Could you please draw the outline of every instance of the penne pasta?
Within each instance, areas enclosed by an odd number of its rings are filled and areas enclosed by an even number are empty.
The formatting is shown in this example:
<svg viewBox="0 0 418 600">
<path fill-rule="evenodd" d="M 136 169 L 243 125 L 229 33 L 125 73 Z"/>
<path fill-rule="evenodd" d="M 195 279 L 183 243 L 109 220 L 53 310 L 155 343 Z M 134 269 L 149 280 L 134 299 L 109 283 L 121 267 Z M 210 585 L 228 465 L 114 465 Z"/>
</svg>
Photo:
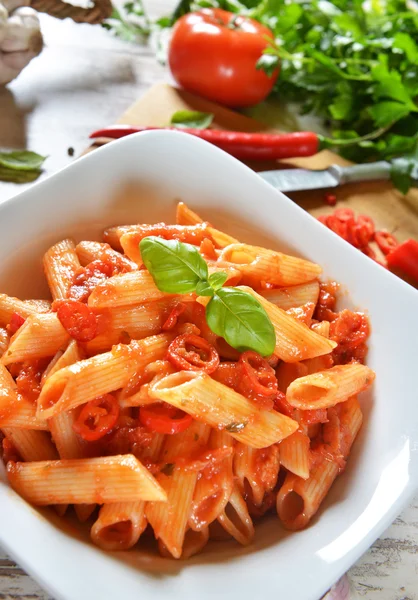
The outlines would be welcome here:
<svg viewBox="0 0 418 600">
<path fill-rule="evenodd" d="M 81 267 L 75 250 L 75 244 L 73 240 L 69 239 L 65 239 L 60 242 L 50 247 L 44 255 L 43 260 L 43 265 L 44 271 L 53 300 L 58 300 L 66 298 L 74 279 L 76 272 Z"/>
<path fill-rule="evenodd" d="M 212 379 L 204 372 L 183 371 L 165 377 L 150 386 L 149 395 L 157 400 L 162 400 L 186 412 L 196 419 L 218 429 L 224 429 L 236 439 L 254 448 L 262 448 L 278 442 L 294 432 L 298 426 L 295 421 L 275 411 L 260 410 L 256 405 L 230 388 Z"/>
<path fill-rule="evenodd" d="M 260 247 L 247 245 L 247 244 L 236 243 L 230 245 L 223 249 L 219 257 L 220 264 L 234 267 L 240 270 L 243 275 L 243 281 L 245 284 L 257 286 L 262 282 L 266 282 L 279 286 L 290 286 L 305 283 L 318 278 L 322 271 L 320 266 L 307 260 L 268 250 Z"/>
<path fill-rule="evenodd" d="M 0 428 L 9 427 L 26 429 L 31 430 L 48 430 L 47 422 L 43 419 L 37 417 L 36 410 L 36 404 L 28 400 L 18 393 L 16 385 L 10 373 L 4 366 L 0 364 Z"/>
<path fill-rule="evenodd" d="M 137 265 L 124 256 L 123 254 L 113 249 L 109 244 L 91 241 L 81 241 L 76 247 L 77 256 L 82 266 L 86 266 L 90 263 L 96 260 L 107 260 L 114 261 L 118 264 L 122 265 L 127 271 L 137 270 Z"/>
<path fill-rule="evenodd" d="M 68 504 L 109 503 L 123 501 L 133 501 L 141 499 L 145 501 L 166 502 L 166 495 L 164 491 L 147 469 L 131 454 L 123 455 L 83 459 L 46 461 L 23 463 L 8 463 L 7 472 L 9 481 L 14 490 L 29 502 L 38 506 L 53 504 Z"/>
<path fill-rule="evenodd" d="M 97 505 L 94 503 L 90 504 L 75 504 L 74 507 L 75 512 L 79 521 L 82 523 L 86 522 L 91 516 L 94 512 L 96 508 Z"/>
<path fill-rule="evenodd" d="M 330 322 L 328 321 L 322 321 L 320 322 L 311 324 L 311 329 L 314 331 L 318 334 L 323 336 L 324 337 L 329 338 L 330 326 Z"/>
<path fill-rule="evenodd" d="M 120 306 L 138 305 L 144 303 L 174 297 L 172 295 L 162 292 L 157 288 L 151 275 L 147 270 L 138 270 L 118 275 L 116 275 L 108 279 L 103 283 L 97 285 L 90 295 L 88 301 L 89 306 L 97 308 L 104 308 L 109 307 L 113 309 Z"/>
<path fill-rule="evenodd" d="M 310 282 L 283 288 L 271 289 L 261 291 L 258 293 L 267 300 L 285 310 L 298 307 L 311 302 L 315 305 L 317 304 L 319 295 L 319 283 L 316 279 Z"/>
<path fill-rule="evenodd" d="M 235 484 L 231 493 L 228 504 L 224 511 L 218 516 L 218 521 L 227 533 L 242 545 L 246 545 L 250 544 L 254 536 L 254 526 L 245 501 L 236 484 Z"/>
<path fill-rule="evenodd" d="M 316 333 L 303 324 L 299 322 L 279 307 L 266 300 L 252 289 L 246 286 L 239 286 L 239 288 L 247 292 L 257 299 L 264 308 L 272 323 L 276 334 L 276 346 L 274 354 L 283 361 L 290 363 L 330 353 L 336 347 L 336 343 L 321 336 Z"/>
<path fill-rule="evenodd" d="M 115 347 L 109 352 L 86 359 L 59 370 L 46 381 L 38 399 L 38 414 L 44 418 L 50 418 L 63 411 L 72 409 L 97 397 L 121 388 L 127 385 L 131 378 L 143 370 L 148 363 L 163 358 L 169 344 L 173 337 L 171 334 L 162 334 L 157 336 L 153 336 L 140 341 L 133 341 L 128 345 L 121 344 Z"/>
<path fill-rule="evenodd" d="M 146 516 L 153 529 L 156 539 L 161 541 L 167 550 L 173 557 L 178 559 L 182 556 L 184 540 L 188 524 L 190 508 L 198 476 L 198 472 L 194 470 L 188 470 L 175 465 L 174 461 L 180 457 L 188 457 L 205 447 L 210 431 L 205 424 L 194 422 L 185 432 L 168 436 L 162 452 L 160 460 L 164 461 L 167 465 L 174 465 L 171 474 L 160 473 L 157 477 L 158 482 L 166 492 L 167 502 L 163 504 L 149 503 L 146 507 Z"/>
<path fill-rule="evenodd" d="M 251 498 L 251 503 L 256 507 L 260 507 L 266 494 L 274 490 L 277 482 L 280 467 L 279 448 L 276 444 L 267 448 L 259 449 L 252 448 L 241 443 L 237 444 L 234 456 L 234 472 L 235 480 L 243 497 L 250 494 Z M 290 439 L 296 434 L 292 434 Z"/>
<path fill-rule="evenodd" d="M 280 443 L 280 464 L 292 473 L 303 479 L 308 479 L 310 471 L 310 438 L 304 433 L 298 430 Z"/>
<path fill-rule="evenodd" d="M 209 529 L 205 528 L 199 531 L 195 531 L 190 528 L 186 530 L 181 554 L 179 559 L 187 559 L 201 551 L 206 545 L 209 539 Z M 168 558 L 172 558 L 172 556 L 163 542 L 159 539 L 158 544 L 158 549 L 161 556 Z"/>
<path fill-rule="evenodd" d="M 292 382 L 287 389 L 286 396 L 287 401 L 294 407 L 303 410 L 323 408 L 328 408 L 346 400 L 351 396 L 359 393 L 370 387 L 374 380 L 375 376 L 374 372 L 366 366 L 359 363 L 351 363 L 346 365 L 338 365 L 329 369 L 301 377 Z"/>
<path fill-rule="evenodd" d="M 29 429 L 22 429 L 14 427 L 2 427 L 2 432 L 6 437 L 14 446 L 23 460 L 29 463 L 33 461 L 46 461 L 55 460 L 58 456 L 55 448 L 46 432 Z"/>
<path fill-rule="evenodd" d="M 0 328 L 0 359 L 8 347 L 9 343 L 9 336 L 7 330 L 1 327 Z"/>
<path fill-rule="evenodd" d="M 229 500 L 232 490 L 234 481 L 232 468 L 233 454 L 233 439 L 228 433 L 212 429 L 209 441 L 209 448 L 220 451 L 230 450 L 230 454 L 225 457 L 220 463 L 206 473 L 202 472 L 195 488 L 188 524 L 192 531 L 208 531 L 208 526 L 217 519 L 219 515 L 223 512 Z"/>
<path fill-rule="evenodd" d="M 176 215 L 176 222 L 180 225 L 194 225 L 205 222 L 183 202 L 179 202 L 177 206 Z M 208 230 L 210 233 L 213 240 L 216 244 L 218 248 L 223 248 L 234 243 L 238 243 L 238 240 L 229 235 L 210 226 L 208 226 Z"/>
<path fill-rule="evenodd" d="M 28 316 L 25 322 L 11 339 L 9 347 L 0 360 L 4 365 L 47 357 L 56 355 L 54 354 L 68 343 L 70 336 L 61 324 L 55 312 L 45 314 L 33 314 Z"/>
<path fill-rule="evenodd" d="M 49 308 L 49 303 L 43 304 L 47 301 L 24 301 L 4 294 L 0 294 L 0 326 L 5 327 L 9 324 L 13 314 L 17 314 L 25 319 L 33 314 L 48 312 Z"/>
</svg>

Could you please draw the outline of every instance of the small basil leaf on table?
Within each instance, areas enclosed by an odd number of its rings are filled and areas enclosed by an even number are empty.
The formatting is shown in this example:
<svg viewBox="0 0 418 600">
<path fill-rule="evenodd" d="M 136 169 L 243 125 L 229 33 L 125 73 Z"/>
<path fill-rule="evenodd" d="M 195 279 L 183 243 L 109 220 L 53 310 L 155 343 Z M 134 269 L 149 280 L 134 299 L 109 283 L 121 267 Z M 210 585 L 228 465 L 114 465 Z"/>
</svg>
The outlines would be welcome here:
<svg viewBox="0 0 418 600">
<path fill-rule="evenodd" d="M 150 236 L 143 239 L 139 244 L 142 259 L 146 267 L 151 274 L 158 289 L 168 293 L 189 293 L 195 291 L 197 284 L 202 280 L 207 280 L 208 276 L 208 269 L 207 264 L 200 254 L 197 248 L 189 244 L 182 243 L 176 240 L 166 240 L 154 236 Z"/>
<path fill-rule="evenodd" d="M 0 166 L 9 169 L 20 171 L 31 171 L 40 169 L 46 158 L 34 152 L 23 150 L 25 151 L 0 152 Z"/>
<path fill-rule="evenodd" d="M 228 277 L 228 273 L 221 271 L 213 273 L 209 276 L 209 277 L 208 281 L 213 290 L 216 291 L 222 287 L 226 281 Z"/>
<path fill-rule="evenodd" d="M 226 287 L 218 290 L 215 295 L 209 302 L 206 308 L 206 316 L 207 322 L 212 331 L 223 338 L 233 347 L 239 351 L 253 350 L 264 356 L 268 356 L 272 354 L 275 348 L 276 341 L 274 328 L 265 310 L 255 298 L 242 290 Z"/>
<path fill-rule="evenodd" d="M 181 110 L 174 113 L 171 118 L 170 124 L 175 127 L 180 128 L 184 128 L 205 129 L 209 127 L 213 121 L 214 115 L 210 113 L 206 113 L 197 111 Z"/>
</svg>

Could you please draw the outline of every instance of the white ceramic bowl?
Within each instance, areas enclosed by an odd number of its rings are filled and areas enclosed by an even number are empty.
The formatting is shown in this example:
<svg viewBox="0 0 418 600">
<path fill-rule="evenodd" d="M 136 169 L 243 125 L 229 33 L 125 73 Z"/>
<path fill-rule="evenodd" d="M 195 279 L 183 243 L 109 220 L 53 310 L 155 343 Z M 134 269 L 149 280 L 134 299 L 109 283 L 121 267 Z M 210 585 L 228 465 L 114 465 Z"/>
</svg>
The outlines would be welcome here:
<svg viewBox="0 0 418 600">
<path fill-rule="evenodd" d="M 178 132 L 151 132 L 131 136 L 96 151 L 16 197 L 0 205 L 0 291 L 33 297 L 42 293 L 41 255 L 48 245 L 72 233 L 80 239 L 96 234 L 106 225 L 174 219 L 175 200 L 181 198 L 216 225 L 249 242 L 265 242 L 277 248 L 288 248 L 323 265 L 325 276 L 339 280 L 349 292 L 354 305 L 368 311 L 373 325 L 368 363 L 378 373 L 372 394 L 363 398 L 365 422 L 344 475 L 339 478 L 310 528 L 298 533 L 284 532 L 275 518 L 258 525 L 254 544 L 245 550 L 232 543 L 210 547 L 203 554 L 185 562 L 163 559 L 142 551 L 106 555 L 69 529 L 64 531 L 26 503 L 4 484 L 0 482 L 0 544 L 57 599 L 76 600 L 199 599 L 254 600 L 262 595 L 297 600 L 317 600 L 379 536 L 411 498 L 418 481 L 418 406 L 417 379 L 418 339 L 418 293 L 343 241 L 240 163 L 209 144 Z"/>
</svg>

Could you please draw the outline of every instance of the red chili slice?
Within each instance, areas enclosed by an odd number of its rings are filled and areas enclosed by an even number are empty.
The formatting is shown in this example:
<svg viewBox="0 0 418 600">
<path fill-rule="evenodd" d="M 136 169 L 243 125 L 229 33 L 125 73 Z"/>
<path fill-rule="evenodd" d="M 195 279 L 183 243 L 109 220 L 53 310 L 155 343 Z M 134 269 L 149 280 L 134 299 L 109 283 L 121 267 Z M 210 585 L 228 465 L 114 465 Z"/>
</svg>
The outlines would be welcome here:
<svg viewBox="0 0 418 600">
<path fill-rule="evenodd" d="M 352 209 L 348 208 L 339 208 L 334 211 L 333 215 L 339 219 L 340 221 L 345 222 L 350 221 L 355 219 L 355 215 Z"/>
<path fill-rule="evenodd" d="M 151 430 L 158 433 L 170 435 L 185 431 L 192 423 L 192 417 L 181 410 L 164 403 L 158 403 L 149 405 L 140 408 L 139 417 L 141 424 L 147 427 Z"/>
<path fill-rule="evenodd" d="M 286 399 L 286 394 L 280 390 L 278 390 L 274 399 L 274 409 L 279 412 L 289 417 L 293 418 L 295 410 Z"/>
<path fill-rule="evenodd" d="M 212 378 L 221 383 L 237 391 L 240 377 L 240 372 L 238 368 L 238 363 L 234 362 L 221 362 L 218 367 L 212 374 Z"/>
<path fill-rule="evenodd" d="M 398 240 L 391 234 L 386 231 L 383 230 L 379 231 L 375 231 L 374 238 L 378 246 L 382 253 L 386 255 L 396 248 L 399 244 Z"/>
<path fill-rule="evenodd" d="M 19 313 L 15 312 L 14 312 L 11 317 L 10 322 L 7 328 L 8 332 L 10 335 L 14 335 L 18 330 L 25 322 L 25 318 L 22 317 Z"/>
<path fill-rule="evenodd" d="M 167 331 L 171 330 L 176 326 L 178 321 L 178 317 L 186 310 L 186 304 L 181 302 L 180 302 L 174 306 L 171 311 L 168 317 L 162 326 L 162 330 Z"/>
<path fill-rule="evenodd" d="M 90 341 L 97 335 L 98 323 L 96 315 L 86 305 L 79 301 L 75 300 L 60 300 L 53 303 L 53 310 L 56 310 L 58 318 L 63 326 L 74 340 L 81 342 L 86 342 Z"/>
<path fill-rule="evenodd" d="M 257 402 L 263 408 L 269 409 L 273 408 L 274 400 L 278 390 L 278 384 L 274 369 L 268 363 L 261 355 L 253 351 L 246 351 L 241 356 L 238 362 L 238 367 L 240 370 L 241 377 L 238 384 L 238 391 L 244 396 Z"/>
<path fill-rule="evenodd" d="M 73 430 L 82 437 L 85 441 L 95 441 L 101 438 L 113 429 L 118 419 L 120 411 L 119 405 L 115 397 L 110 394 L 106 394 L 85 404 L 79 416 L 73 425 Z"/>
<path fill-rule="evenodd" d="M 175 338 L 171 343 L 167 352 L 167 358 L 175 367 L 181 370 L 201 370 L 209 374 L 213 373 L 218 367 L 220 362 L 219 355 L 213 346 L 203 338 L 194 334 L 184 334 Z"/>
</svg>

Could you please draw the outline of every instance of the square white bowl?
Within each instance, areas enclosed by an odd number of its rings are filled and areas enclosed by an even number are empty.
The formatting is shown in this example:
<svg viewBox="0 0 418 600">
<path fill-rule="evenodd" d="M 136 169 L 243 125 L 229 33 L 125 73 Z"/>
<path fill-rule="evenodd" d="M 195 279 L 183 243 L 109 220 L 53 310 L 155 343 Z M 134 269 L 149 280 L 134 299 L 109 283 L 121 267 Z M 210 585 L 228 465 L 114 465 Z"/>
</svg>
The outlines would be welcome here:
<svg viewBox="0 0 418 600">
<path fill-rule="evenodd" d="M 0 291 L 33 298 L 45 291 L 41 266 L 42 251 L 65 235 L 89 240 L 107 225 L 174 219 L 175 200 L 182 199 L 217 226 L 250 243 L 266 242 L 272 247 L 287 248 L 323 265 L 325 277 L 339 280 L 350 295 L 351 303 L 369 313 L 372 325 L 368 365 L 378 373 L 372 394 L 362 398 L 366 419 L 345 473 L 338 479 L 310 528 L 296 533 L 283 532 L 277 519 L 257 524 L 254 545 L 243 549 L 232 543 L 217 544 L 188 561 L 169 561 L 142 551 L 107 554 L 87 543 L 80 535 L 56 525 L 17 496 L 5 483 L 0 482 L 0 544 L 58 600 L 158 599 L 205 600 L 216 598 L 251 600 L 263 594 L 296 600 L 316 600 L 348 569 L 394 519 L 413 494 L 418 482 L 418 399 L 416 371 L 418 360 L 418 292 L 344 242 L 244 165 L 209 144 L 182 133 L 158 131 L 135 135 L 105 146 L 16 197 L 0 204 Z"/>
</svg>

